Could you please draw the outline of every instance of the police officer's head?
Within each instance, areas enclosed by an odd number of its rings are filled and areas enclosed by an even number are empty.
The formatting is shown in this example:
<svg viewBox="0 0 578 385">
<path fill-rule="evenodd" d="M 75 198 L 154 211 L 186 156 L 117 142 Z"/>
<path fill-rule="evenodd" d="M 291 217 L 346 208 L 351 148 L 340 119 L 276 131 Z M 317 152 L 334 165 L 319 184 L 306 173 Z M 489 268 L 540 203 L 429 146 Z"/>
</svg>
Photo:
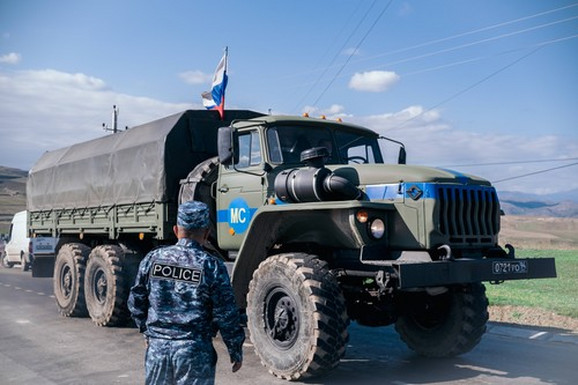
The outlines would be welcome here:
<svg viewBox="0 0 578 385">
<path fill-rule="evenodd" d="M 175 231 L 175 233 L 179 239 L 185 237 L 190 238 L 195 238 L 195 235 L 206 235 L 209 225 L 209 208 L 205 203 L 197 201 L 189 201 L 181 204 L 178 209 L 177 218 L 177 225 Z"/>
</svg>

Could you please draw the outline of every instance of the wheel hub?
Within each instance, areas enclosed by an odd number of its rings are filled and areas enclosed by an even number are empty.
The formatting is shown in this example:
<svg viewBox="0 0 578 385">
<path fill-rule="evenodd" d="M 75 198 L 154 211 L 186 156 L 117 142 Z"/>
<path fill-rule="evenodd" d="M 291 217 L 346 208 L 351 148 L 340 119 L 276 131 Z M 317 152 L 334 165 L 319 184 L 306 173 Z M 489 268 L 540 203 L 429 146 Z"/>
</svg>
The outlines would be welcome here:
<svg viewBox="0 0 578 385">
<path fill-rule="evenodd" d="M 96 299 L 101 304 L 105 302 L 107 294 L 107 281 L 105 275 L 103 271 L 98 271 L 95 278 L 95 286 L 94 284 L 95 291 L 94 291 Z"/>
<path fill-rule="evenodd" d="M 70 295 L 72 290 L 72 275 L 70 269 L 71 268 L 65 268 L 61 276 L 61 281 L 62 293 L 67 299 Z"/>
<path fill-rule="evenodd" d="M 291 347 L 297 339 L 299 328 L 299 318 L 295 303 L 291 296 L 285 292 L 280 288 L 276 288 L 268 295 L 265 305 L 266 309 L 265 318 L 265 326 L 267 333 L 272 340 L 278 347 L 287 349 Z"/>
</svg>

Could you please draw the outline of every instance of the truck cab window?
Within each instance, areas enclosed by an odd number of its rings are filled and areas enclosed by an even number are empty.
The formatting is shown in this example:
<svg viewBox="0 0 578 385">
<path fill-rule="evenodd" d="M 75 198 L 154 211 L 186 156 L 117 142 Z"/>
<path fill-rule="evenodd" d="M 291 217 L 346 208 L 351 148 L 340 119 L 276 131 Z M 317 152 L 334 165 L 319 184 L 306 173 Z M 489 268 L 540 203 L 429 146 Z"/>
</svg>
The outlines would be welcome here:
<svg viewBox="0 0 578 385">
<path fill-rule="evenodd" d="M 332 155 L 333 141 L 331 131 L 325 127 L 305 126 L 288 126 L 270 127 L 267 132 L 268 148 L 271 163 L 277 164 L 299 164 L 302 151 L 315 147 L 326 147 Z M 336 163 L 331 155 L 329 163 Z"/>
<path fill-rule="evenodd" d="M 365 145 L 361 145 L 359 146 L 353 146 L 348 148 L 346 157 L 348 163 L 376 163 L 372 148 L 371 146 Z"/>
<path fill-rule="evenodd" d="M 340 157 L 343 163 L 351 164 L 352 163 L 368 163 L 372 164 L 377 163 L 383 163 L 383 161 L 376 136 L 360 135 L 356 133 L 336 131 L 335 133 L 335 137 L 339 150 Z"/>
<path fill-rule="evenodd" d="M 276 129 L 268 129 L 267 132 L 267 139 L 269 154 L 269 159 L 271 163 L 278 164 L 283 163 L 283 156 L 281 152 L 281 146 L 278 134 Z"/>
<path fill-rule="evenodd" d="M 262 162 L 261 148 L 258 131 L 254 130 L 255 131 L 246 132 L 239 134 L 239 160 L 235 167 L 239 168 L 245 168 L 258 165 Z"/>
</svg>

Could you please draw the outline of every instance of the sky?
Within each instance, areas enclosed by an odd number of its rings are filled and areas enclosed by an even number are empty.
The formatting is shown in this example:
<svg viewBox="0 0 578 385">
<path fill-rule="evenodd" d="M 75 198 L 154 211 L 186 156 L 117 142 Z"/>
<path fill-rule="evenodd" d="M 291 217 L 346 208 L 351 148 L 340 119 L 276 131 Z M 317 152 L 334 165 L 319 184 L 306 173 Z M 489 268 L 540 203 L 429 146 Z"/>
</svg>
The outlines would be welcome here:
<svg viewBox="0 0 578 385">
<path fill-rule="evenodd" d="M 578 189 L 578 2 L 557 0 L 357 0 L 262 1 L 126 0 L 0 0 L 0 165 L 28 170 L 44 152 L 108 134 L 101 125 L 111 125 L 112 105 L 119 106 L 119 127 L 131 127 L 189 109 L 202 109 L 201 93 L 210 89 L 211 78 L 226 46 L 229 51 L 228 82 L 225 108 L 248 109 L 265 113 L 319 116 L 360 124 L 406 144 L 408 163 L 452 169 L 481 176 L 493 182 L 498 190 L 546 194 Z"/>
</svg>

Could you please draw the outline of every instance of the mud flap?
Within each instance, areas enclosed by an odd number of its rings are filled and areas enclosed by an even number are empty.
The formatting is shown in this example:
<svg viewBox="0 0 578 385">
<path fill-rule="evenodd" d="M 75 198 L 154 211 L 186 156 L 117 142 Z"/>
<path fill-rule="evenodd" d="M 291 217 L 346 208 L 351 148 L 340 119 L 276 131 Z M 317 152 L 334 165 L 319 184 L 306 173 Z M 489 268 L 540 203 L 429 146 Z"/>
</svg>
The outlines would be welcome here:
<svg viewBox="0 0 578 385">
<path fill-rule="evenodd" d="M 49 256 L 45 255 L 40 256 L 35 256 L 34 261 L 33 259 L 31 270 L 32 268 L 32 277 L 53 277 L 55 259 L 54 255 Z"/>
</svg>

